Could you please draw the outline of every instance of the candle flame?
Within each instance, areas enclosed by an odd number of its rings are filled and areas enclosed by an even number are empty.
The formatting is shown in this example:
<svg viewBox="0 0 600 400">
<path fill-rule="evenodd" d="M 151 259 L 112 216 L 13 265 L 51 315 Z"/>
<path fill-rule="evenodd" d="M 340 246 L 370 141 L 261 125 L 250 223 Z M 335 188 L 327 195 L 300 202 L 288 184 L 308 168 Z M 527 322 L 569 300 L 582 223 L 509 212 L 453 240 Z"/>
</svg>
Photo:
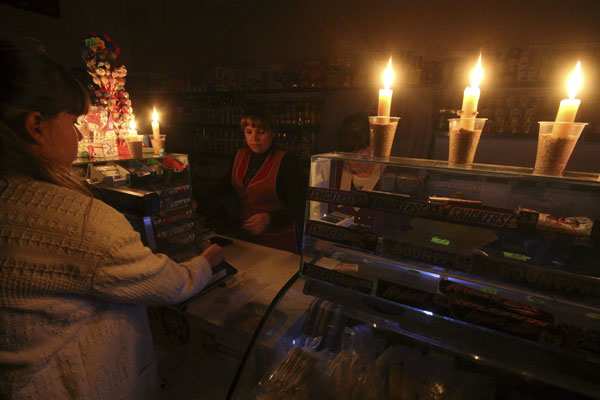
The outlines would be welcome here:
<svg viewBox="0 0 600 400">
<path fill-rule="evenodd" d="M 389 89 L 394 79 L 394 73 L 392 69 L 392 58 L 391 55 L 389 61 L 388 65 L 383 74 L 383 81 L 385 89 Z"/>
<path fill-rule="evenodd" d="M 483 76 L 483 73 L 481 63 L 481 53 L 479 56 L 478 62 L 473 70 L 471 74 L 471 87 L 474 88 L 478 88 Z"/>
<path fill-rule="evenodd" d="M 153 110 L 152 118 L 154 123 L 158 123 L 158 114 L 155 108 Z"/>
<path fill-rule="evenodd" d="M 582 78 L 580 61 L 578 61 L 575 68 L 573 72 L 570 76 L 567 83 L 569 98 L 574 99 L 580 87 L 582 82 Z"/>
<path fill-rule="evenodd" d="M 132 119 L 130 122 L 129 127 L 130 130 L 135 131 L 136 129 L 136 124 L 135 120 Z"/>
</svg>

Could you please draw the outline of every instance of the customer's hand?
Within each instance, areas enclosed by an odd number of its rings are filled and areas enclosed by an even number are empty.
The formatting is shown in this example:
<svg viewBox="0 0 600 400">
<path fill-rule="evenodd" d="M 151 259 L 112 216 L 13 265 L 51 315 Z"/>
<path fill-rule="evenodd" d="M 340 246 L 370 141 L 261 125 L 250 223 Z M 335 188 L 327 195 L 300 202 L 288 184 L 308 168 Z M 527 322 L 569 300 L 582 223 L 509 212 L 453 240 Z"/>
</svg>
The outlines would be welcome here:
<svg viewBox="0 0 600 400">
<path fill-rule="evenodd" d="M 270 213 L 259 213 L 253 215 L 246 220 L 243 225 L 243 228 L 254 235 L 259 235 L 264 231 L 271 221 Z"/>
<path fill-rule="evenodd" d="M 215 244 L 210 245 L 202 254 L 203 257 L 207 259 L 212 267 L 224 261 L 224 253 L 222 248 Z"/>
</svg>

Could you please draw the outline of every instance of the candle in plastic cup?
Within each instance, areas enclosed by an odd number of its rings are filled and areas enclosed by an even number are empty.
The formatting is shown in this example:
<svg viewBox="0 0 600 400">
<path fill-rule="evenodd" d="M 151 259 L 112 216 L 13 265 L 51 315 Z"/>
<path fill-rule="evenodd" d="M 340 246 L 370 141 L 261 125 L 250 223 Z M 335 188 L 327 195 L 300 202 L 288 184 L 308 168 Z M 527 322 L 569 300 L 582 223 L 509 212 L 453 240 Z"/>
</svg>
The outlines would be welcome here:
<svg viewBox="0 0 600 400">
<path fill-rule="evenodd" d="M 580 135 L 587 123 L 555 122 L 550 122 L 540 121 L 540 125 L 538 143 L 534 173 L 552 175 L 561 175 L 565 168 Z M 556 134 L 556 132 L 568 132 L 566 136 Z M 554 128 L 558 125 L 560 125 L 559 129 Z"/>
<path fill-rule="evenodd" d="M 486 118 L 455 118 L 449 120 L 449 155 L 448 160 L 450 164 L 472 164 L 481 134 L 486 120 Z M 463 128 L 463 126 L 474 126 L 473 130 Z M 474 121 L 468 121 L 465 125 L 465 120 L 472 120 Z"/>
<path fill-rule="evenodd" d="M 143 158 L 143 139 L 141 135 L 126 136 L 126 140 L 129 151 L 131 158 Z"/>
<path fill-rule="evenodd" d="M 151 138 L 151 142 L 153 149 L 154 155 L 160 155 L 162 149 L 166 148 L 165 147 L 166 135 L 159 135 L 159 139 L 155 138 Z"/>
<path fill-rule="evenodd" d="M 370 132 L 370 139 L 371 155 L 376 156 L 390 156 L 396 129 L 400 118 L 396 117 L 369 116 Z"/>
</svg>

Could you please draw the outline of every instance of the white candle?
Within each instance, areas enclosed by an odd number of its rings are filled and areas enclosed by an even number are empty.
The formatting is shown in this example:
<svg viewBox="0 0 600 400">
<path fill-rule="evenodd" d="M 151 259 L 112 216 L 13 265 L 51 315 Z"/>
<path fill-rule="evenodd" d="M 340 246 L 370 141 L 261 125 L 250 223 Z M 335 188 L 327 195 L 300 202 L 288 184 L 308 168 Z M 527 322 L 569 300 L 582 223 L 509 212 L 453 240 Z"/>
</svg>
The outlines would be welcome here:
<svg viewBox="0 0 600 400">
<path fill-rule="evenodd" d="M 153 120 L 152 121 L 152 128 L 153 136 L 155 140 L 159 140 L 160 138 L 160 132 L 158 120 L 158 114 L 155 108 L 154 108 L 152 116 Z"/>
<path fill-rule="evenodd" d="M 389 117 L 391 108 L 392 91 L 390 88 L 394 78 L 394 74 L 392 68 L 392 58 L 390 57 L 388 65 L 386 69 L 383 74 L 384 89 L 380 89 L 379 94 L 378 112 L 377 115 L 382 116 Z"/>
<path fill-rule="evenodd" d="M 136 124 L 135 120 L 131 120 L 129 125 L 130 125 L 128 130 L 128 134 L 133 136 L 138 134 L 136 128 Z"/>
<path fill-rule="evenodd" d="M 573 123 L 581 101 L 574 98 L 581 85 L 582 79 L 580 61 L 578 61 L 574 70 L 570 76 L 567 83 L 569 98 L 561 100 L 555 122 L 562 122 Z M 555 124 L 552 131 L 552 135 L 561 138 L 567 138 L 570 131 L 571 125 L 567 124 Z"/>
<path fill-rule="evenodd" d="M 480 55 L 477 64 L 471 74 L 471 86 L 467 87 L 464 92 L 461 115 L 461 129 L 474 130 L 476 113 L 477 113 L 478 102 L 480 97 L 480 92 L 479 85 L 483 74 L 481 64 L 481 55 Z"/>
</svg>

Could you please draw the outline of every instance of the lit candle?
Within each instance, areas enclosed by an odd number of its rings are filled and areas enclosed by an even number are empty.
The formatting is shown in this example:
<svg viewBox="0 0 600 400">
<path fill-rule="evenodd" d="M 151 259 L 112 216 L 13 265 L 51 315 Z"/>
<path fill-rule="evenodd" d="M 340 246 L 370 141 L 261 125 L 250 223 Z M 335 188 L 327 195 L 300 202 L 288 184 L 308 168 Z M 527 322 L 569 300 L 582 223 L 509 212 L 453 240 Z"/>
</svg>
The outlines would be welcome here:
<svg viewBox="0 0 600 400">
<path fill-rule="evenodd" d="M 565 99 L 561 100 L 555 122 L 564 122 L 573 123 L 581 101 L 578 99 L 574 99 L 581 85 L 582 79 L 580 61 L 578 61 L 574 70 L 570 76 L 567 84 L 569 99 Z M 552 135 L 561 138 L 567 138 L 570 131 L 571 126 L 567 124 L 555 124 L 552 131 Z"/>
<path fill-rule="evenodd" d="M 158 114 L 155 108 L 154 108 L 152 116 L 153 120 L 152 121 L 152 128 L 153 136 L 155 140 L 159 140 L 160 138 L 160 132 L 158 120 Z"/>
<path fill-rule="evenodd" d="M 392 92 L 390 88 L 394 78 L 394 73 L 392 69 L 392 58 L 390 57 L 388 65 L 386 69 L 383 74 L 384 89 L 380 89 L 379 94 L 378 112 L 377 116 L 382 116 L 389 117 L 390 115 Z"/>
<path fill-rule="evenodd" d="M 464 92 L 461 115 L 461 128 L 468 130 L 474 130 L 475 122 L 475 118 L 477 114 L 477 109 L 480 93 L 479 85 L 483 75 L 481 64 L 481 53 L 477 64 L 471 74 L 471 86 L 467 87 Z"/>
<path fill-rule="evenodd" d="M 129 126 L 130 124 L 129 129 L 128 131 L 129 135 L 137 135 L 136 124 L 135 120 L 131 120 Z"/>
</svg>

